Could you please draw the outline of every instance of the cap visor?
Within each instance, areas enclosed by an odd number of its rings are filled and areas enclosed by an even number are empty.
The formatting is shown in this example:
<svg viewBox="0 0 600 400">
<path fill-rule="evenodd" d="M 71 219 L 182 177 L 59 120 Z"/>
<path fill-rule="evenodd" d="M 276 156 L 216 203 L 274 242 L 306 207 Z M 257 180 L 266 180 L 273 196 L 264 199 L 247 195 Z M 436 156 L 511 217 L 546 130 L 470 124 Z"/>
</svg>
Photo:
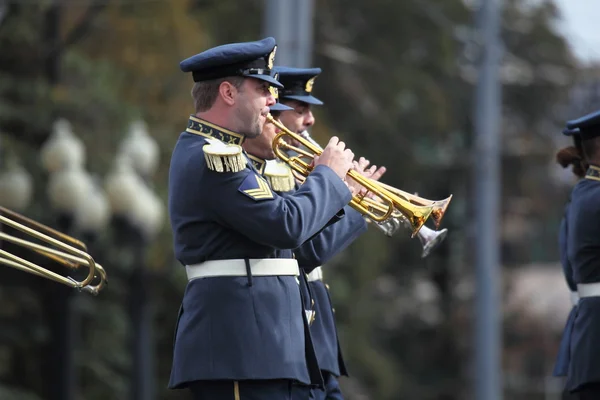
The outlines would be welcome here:
<svg viewBox="0 0 600 400">
<path fill-rule="evenodd" d="M 244 75 L 244 77 L 248 78 L 252 78 L 265 81 L 269 83 L 273 86 L 279 89 L 283 89 L 284 87 L 281 83 L 272 77 L 268 75 L 256 74 L 258 75 Z"/>
<path fill-rule="evenodd" d="M 277 103 L 272 106 L 268 107 L 270 108 L 270 111 L 289 111 L 294 109 L 291 107 L 289 107 L 280 103 Z"/>
<path fill-rule="evenodd" d="M 282 99 L 289 99 L 298 101 L 313 105 L 323 105 L 324 103 L 320 100 L 313 96 L 296 95 L 292 95 L 286 96 L 288 95 L 284 96 L 281 96 Z"/>
<path fill-rule="evenodd" d="M 562 130 L 562 132 L 565 136 L 569 136 L 578 135 L 581 133 L 579 128 L 575 128 L 569 129 L 571 128 L 566 128 Z"/>
</svg>

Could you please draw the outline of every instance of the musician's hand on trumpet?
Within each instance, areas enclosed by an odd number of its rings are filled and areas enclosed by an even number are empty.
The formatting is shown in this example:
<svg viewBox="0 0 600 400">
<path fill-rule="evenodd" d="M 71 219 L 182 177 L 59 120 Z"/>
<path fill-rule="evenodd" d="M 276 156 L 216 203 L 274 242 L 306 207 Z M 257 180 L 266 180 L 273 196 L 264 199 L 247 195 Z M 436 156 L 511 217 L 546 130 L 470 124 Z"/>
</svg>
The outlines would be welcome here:
<svg viewBox="0 0 600 400">
<path fill-rule="evenodd" d="M 320 155 L 315 156 L 312 163 L 313 167 L 320 165 L 325 165 L 331 168 L 341 179 L 345 179 L 347 173 L 353 166 L 354 153 L 349 149 L 345 147 L 345 143 L 341 141 L 335 136 L 330 139 L 328 144 Z"/>
<path fill-rule="evenodd" d="M 386 171 L 385 167 L 378 167 L 374 165 L 367 169 L 370 163 L 371 162 L 362 156 L 358 161 L 353 161 L 353 170 L 359 173 L 362 177 L 368 178 L 372 180 L 377 181 L 381 178 Z M 363 186 L 351 177 L 347 177 L 346 180 L 348 186 L 352 188 L 353 193 L 359 194 L 361 196 L 366 196 L 372 198 L 376 198 L 376 194 L 370 192 Z"/>
</svg>

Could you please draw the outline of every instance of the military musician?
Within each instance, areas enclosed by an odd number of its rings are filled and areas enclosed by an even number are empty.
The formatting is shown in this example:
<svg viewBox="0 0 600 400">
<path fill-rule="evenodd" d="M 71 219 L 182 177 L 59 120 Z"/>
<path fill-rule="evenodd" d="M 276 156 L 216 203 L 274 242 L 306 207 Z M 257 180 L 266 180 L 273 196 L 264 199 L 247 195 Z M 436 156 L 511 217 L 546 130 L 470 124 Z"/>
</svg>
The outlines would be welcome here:
<svg viewBox="0 0 600 400">
<path fill-rule="evenodd" d="M 310 292 L 314 299 L 315 320 L 310 327 L 312 339 L 325 385 L 323 388 L 314 388 L 311 398 L 337 400 L 343 399 L 338 380 L 339 375 L 348 375 L 339 343 L 333 308 L 329 294 L 329 286 L 324 283 L 322 264 L 326 263 L 333 254 L 327 254 L 327 249 L 340 252 L 367 230 L 367 225 L 361 214 L 347 206 L 346 213 L 346 220 L 337 224 L 329 229 L 329 240 L 322 240 L 316 251 L 310 253 L 306 247 L 301 257 L 297 257 L 301 268 L 308 273 Z M 311 107 L 323 105 L 322 101 L 313 95 L 314 83 L 323 70 L 319 68 L 297 68 L 278 65 L 275 70 L 279 75 L 279 80 L 285 86 L 279 93 L 281 103 L 292 109 L 278 112 L 278 120 L 292 132 L 300 134 L 314 125 L 315 118 Z M 385 168 L 374 166 L 368 169 L 369 161 L 362 157 L 354 165 L 354 169 L 363 175 L 378 180 L 385 172 Z M 356 192 L 362 188 L 355 186 Z M 351 186 L 353 181 L 349 180 Z"/>
<path fill-rule="evenodd" d="M 344 180 L 355 156 L 335 137 L 331 139 L 321 155 L 315 159 L 314 168 L 301 187 L 282 197 L 271 188 L 249 160 L 241 147 L 245 141 L 261 135 L 269 109 L 275 102 L 269 87 L 283 87 L 272 75 L 276 44 L 272 37 L 257 41 L 222 45 L 183 60 L 180 65 L 182 71 L 191 73 L 194 83 L 192 92 L 195 108 L 173 150 L 169 174 L 169 209 L 176 258 L 184 265 L 189 279 L 180 309 L 175 335 L 170 389 L 189 388 L 195 399 L 252 400 L 273 399 L 307 399 L 311 385 L 323 385 L 311 345 L 298 282 L 299 269 L 291 251 L 315 236 L 327 226 L 344 218 L 344 208 L 353 196 Z"/>
</svg>

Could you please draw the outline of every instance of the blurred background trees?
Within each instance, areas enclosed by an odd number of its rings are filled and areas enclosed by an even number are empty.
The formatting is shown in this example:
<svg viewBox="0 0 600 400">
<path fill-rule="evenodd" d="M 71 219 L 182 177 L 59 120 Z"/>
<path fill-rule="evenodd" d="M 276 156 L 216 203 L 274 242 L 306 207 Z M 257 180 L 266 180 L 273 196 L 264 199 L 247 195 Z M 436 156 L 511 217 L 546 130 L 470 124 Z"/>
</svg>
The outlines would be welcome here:
<svg viewBox="0 0 600 400">
<path fill-rule="evenodd" d="M 401 1 L 315 0 L 314 63 L 325 71 L 315 84 L 315 93 L 326 105 L 315 110 L 318 121 L 311 135 L 323 144 L 332 135 L 342 136 L 356 153 L 388 168 L 384 182 L 434 200 L 455 194 L 444 224 L 451 231 L 445 243 L 427 259 L 420 259 L 420 245 L 402 232 L 388 239 L 374 228 L 326 267 L 325 276 L 330 285 L 351 378 L 342 380 L 350 399 L 466 399 L 469 395 L 473 279 L 471 205 L 471 173 L 472 103 L 479 47 L 473 27 L 474 2 L 455 0 Z M 230 41 L 256 40 L 261 34 L 264 1 L 206 0 L 102 0 L 50 2 L 0 0 L 0 97 L 1 167 L 6 170 L 11 160 L 26 168 L 33 182 L 33 201 L 23 212 L 33 218 L 55 226 L 58 218 L 45 191 L 49 177 L 40 164 L 40 152 L 58 117 L 66 119 L 87 150 L 85 167 L 101 183 L 115 166 L 115 157 L 132 121 L 142 119 L 159 148 L 157 169 L 144 179 L 162 201 L 164 222 L 160 231 L 142 247 L 118 246 L 120 229 L 107 229 L 95 234 L 93 252 L 110 274 L 110 287 L 97 297 L 76 296 L 81 337 L 75 355 L 82 400 L 127 398 L 130 382 L 130 271 L 141 262 L 148 271 L 154 328 L 156 399 L 186 398 L 186 394 L 168 391 L 174 323 L 186 280 L 184 271 L 172 257 L 172 239 L 166 217 L 166 185 L 171 149 L 191 110 L 191 79 L 177 68 L 181 60 L 208 47 Z M 592 110 L 587 102 L 574 111 L 569 93 L 583 77 L 595 79 L 593 71 L 581 71 L 555 24 L 559 13 L 551 1 L 506 0 L 502 27 L 505 53 L 501 72 L 504 94 L 502 133 L 502 256 L 507 298 L 520 279 L 510 280 L 525 264 L 538 263 L 547 274 L 559 273 L 556 232 L 571 181 L 552 163 L 556 147 L 563 143 L 558 132 L 565 119 Z M 43 284 L 3 268 L 0 272 L 0 399 L 45 399 L 44 377 L 53 366 L 44 364 L 42 349 L 54 346 L 48 320 L 57 317 L 44 312 Z M 505 311 L 505 368 L 507 375 L 543 383 L 555 353 L 561 324 L 551 332 L 543 323 L 524 325 L 522 311 Z M 508 386 L 507 399 L 543 399 L 544 388 L 521 392 Z"/>
</svg>

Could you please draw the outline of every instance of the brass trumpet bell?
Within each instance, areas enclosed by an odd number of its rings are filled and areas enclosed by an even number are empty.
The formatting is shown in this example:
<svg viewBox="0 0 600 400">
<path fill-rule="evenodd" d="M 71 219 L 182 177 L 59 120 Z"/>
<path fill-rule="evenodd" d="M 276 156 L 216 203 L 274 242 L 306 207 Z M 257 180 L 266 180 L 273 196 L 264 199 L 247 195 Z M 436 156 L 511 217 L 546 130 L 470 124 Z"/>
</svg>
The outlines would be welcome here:
<svg viewBox="0 0 600 400">
<path fill-rule="evenodd" d="M 409 222 L 413 237 L 416 235 L 434 210 L 433 205 L 416 205 L 401 196 L 386 189 L 378 182 L 364 177 L 354 170 L 350 170 L 346 175 L 354 180 L 379 199 L 379 202 L 367 201 L 368 197 L 358 195 L 354 195 L 349 205 L 375 222 L 382 222 L 388 219 L 398 210 Z M 275 137 L 272 145 L 275 155 L 289 166 L 295 172 L 305 178 L 309 175 L 313 167 L 306 161 L 301 158 L 305 157 L 311 159 L 321 154 L 323 150 L 320 146 L 316 145 L 302 136 L 292 132 L 269 114 L 267 120 L 281 130 Z M 284 140 L 285 135 L 291 137 L 309 150 L 307 151 L 291 145 Z M 290 150 L 296 152 L 298 156 L 290 156 L 286 153 Z M 379 207 L 372 207 L 370 203 L 378 203 Z"/>
<path fill-rule="evenodd" d="M 433 210 L 431 216 L 432 221 L 433 221 L 436 228 L 439 228 L 442 220 L 449 205 L 453 196 L 451 195 L 445 199 L 441 200 L 429 200 L 393 187 L 380 182 L 380 185 L 388 190 L 401 196 L 405 198 L 412 203 L 418 205 L 424 206 L 429 205 L 433 206 Z"/>
<path fill-rule="evenodd" d="M 107 283 L 107 278 L 105 270 L 87 252 L 86 244 L 74 238 L 8 209 L 0 206 L 0 223 L 23 233 L 40 242 L 44 242 L 50 246 L 22 238 L 0 231 L 0 241 L 8 242 L 31 251 L 70 269 L 75 270 L 84 265 L 88 270 L 87 276 L 79 282 L 70 276 L 64 276 L 41 266 L 31 261 L 11 253 L 4 249 L 0 249 L 0 264 L 15 268 L 22 271 L 51 280 L 94 295 L 99 293 Z"/>
</svg>

